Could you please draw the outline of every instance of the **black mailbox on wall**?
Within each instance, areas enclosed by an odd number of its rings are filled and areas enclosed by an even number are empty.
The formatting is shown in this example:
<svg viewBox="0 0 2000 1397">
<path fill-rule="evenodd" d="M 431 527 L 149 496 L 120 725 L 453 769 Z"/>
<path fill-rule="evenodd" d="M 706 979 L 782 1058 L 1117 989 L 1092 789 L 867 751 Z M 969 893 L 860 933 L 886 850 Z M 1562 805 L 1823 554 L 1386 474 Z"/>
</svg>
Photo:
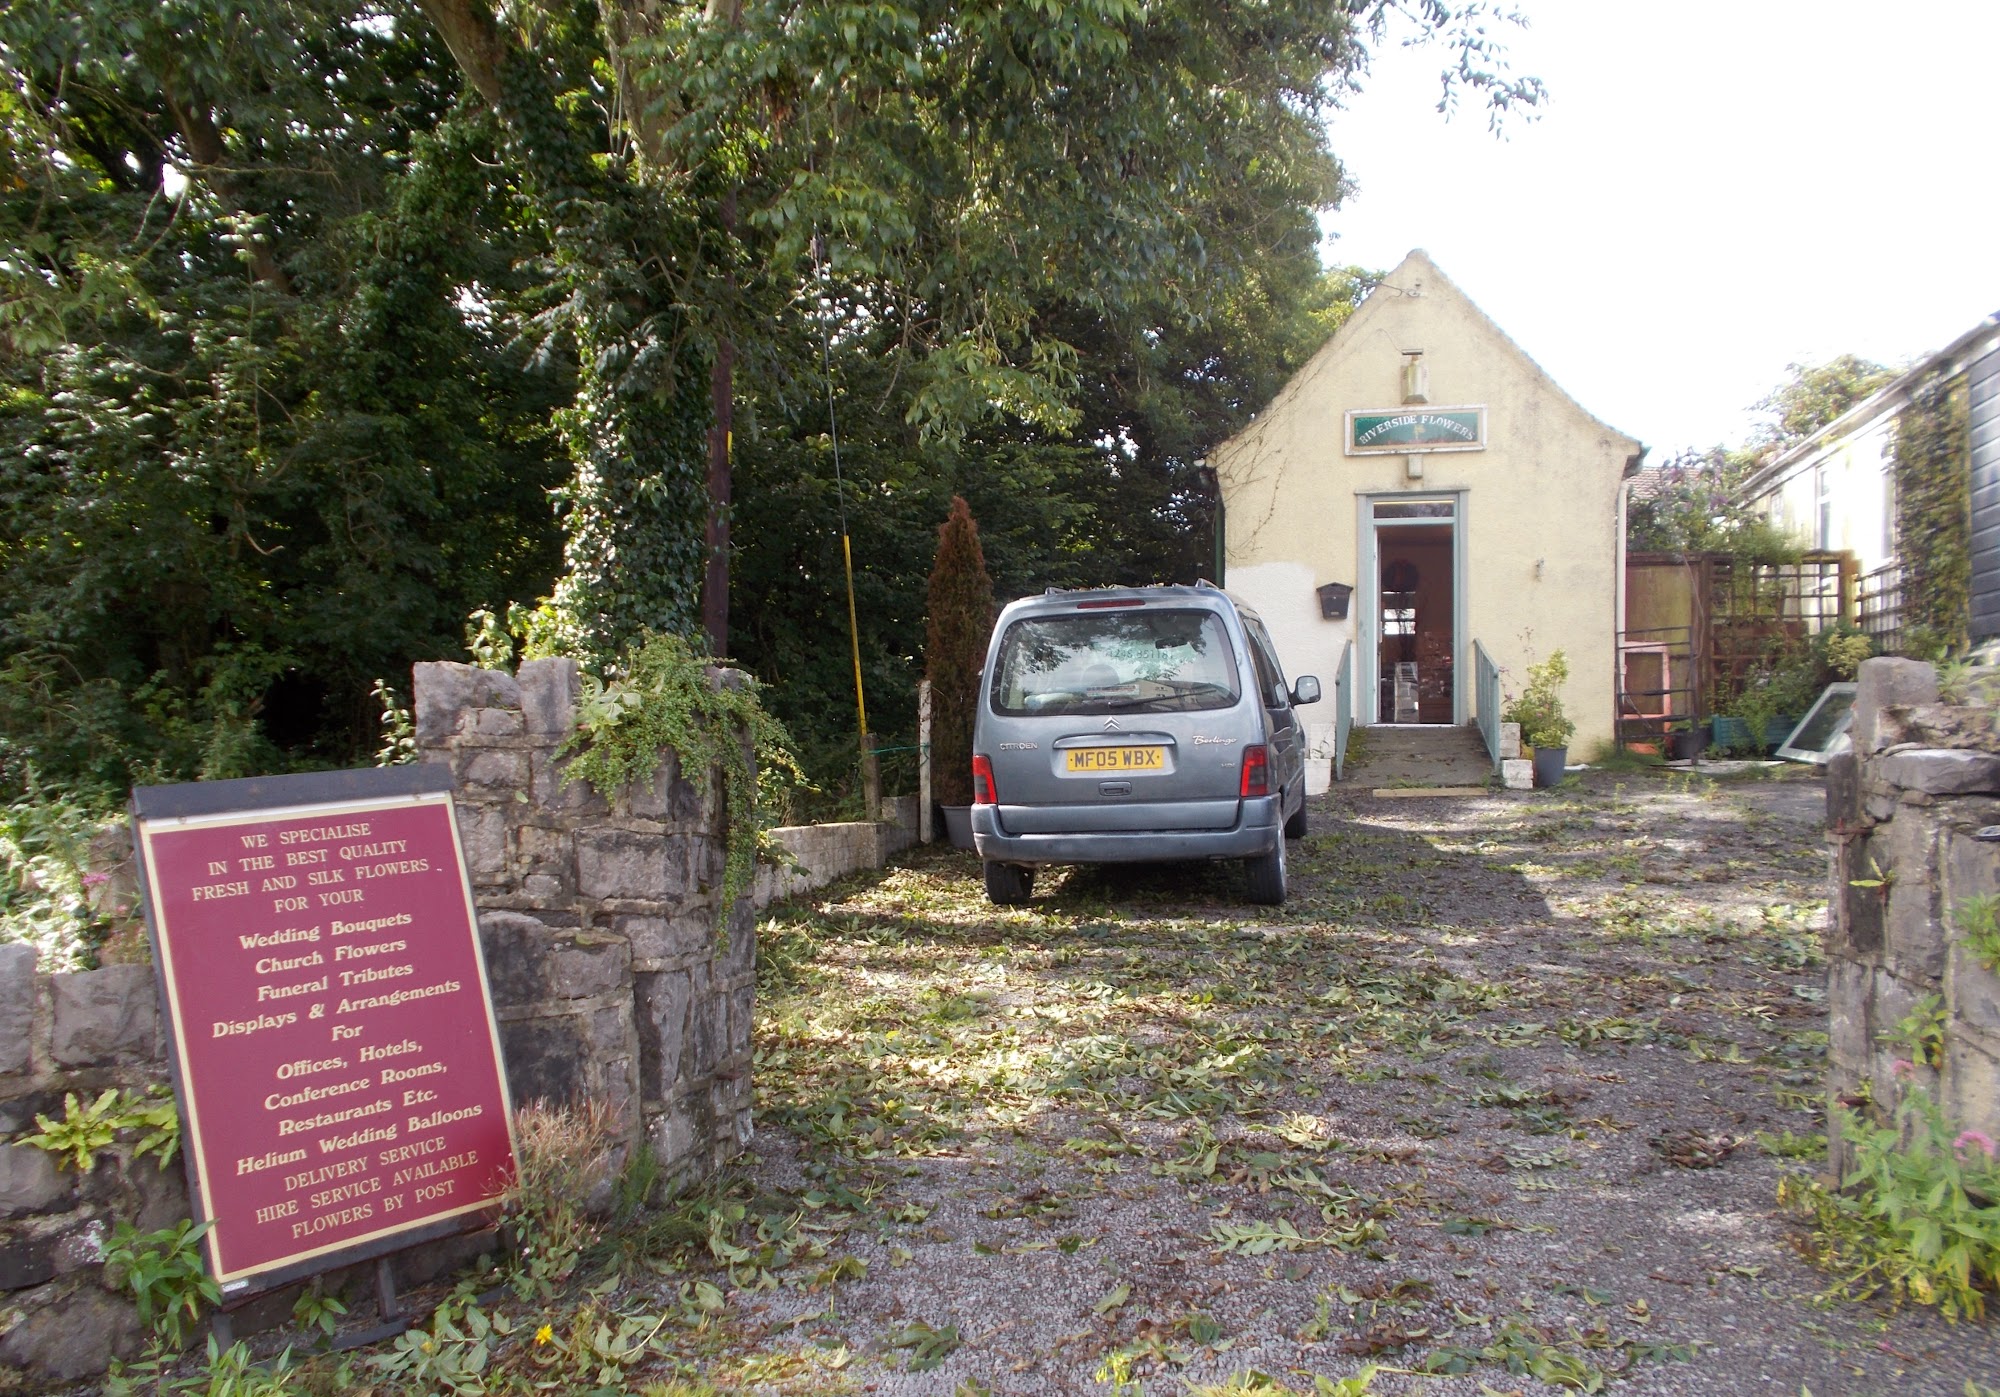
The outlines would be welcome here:
<svg viewBox="0 0 2000 1397">
<path fill-rule="evenodd" d="M 1334 620 L 1347 619 L 1349 603 L 1353 590 L 1352 585 L 1335 582 L 1322 585 L 1316 589 L 1323 619 Z"/>
</svg>

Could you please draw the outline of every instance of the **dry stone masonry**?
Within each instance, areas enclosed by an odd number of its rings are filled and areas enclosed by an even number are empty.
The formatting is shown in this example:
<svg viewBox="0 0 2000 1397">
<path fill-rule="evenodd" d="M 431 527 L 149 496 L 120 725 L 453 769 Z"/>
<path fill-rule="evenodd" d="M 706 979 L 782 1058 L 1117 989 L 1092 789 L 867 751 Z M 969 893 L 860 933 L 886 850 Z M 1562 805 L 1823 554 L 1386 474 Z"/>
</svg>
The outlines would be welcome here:
<svg viewBox="0 0 2000 1397">
<path fill-rule="evenodd" d="M 421 760 L 448 765 L 456 779 L 458 812 L 514 1102 L 594 1100 L 612 1108 L 630 1150 L 650 1148 L 671 1180 L 698 1179 L 738 1152 L 749 1138 L 755 922 L 748 897 L 728 912 L 725 942 L 717 918 L 724 840 L 717 805 L 701 801 L 670 753 L 651 782 L 607 803 L 581 782 L 565 784 L 556 751 L 572 727 L 580 677 L 573 661 L 527 662 L 517 676 L 450 663 L 416 666 L 415 707 Z M 70 1382 L 102 1372 L 110 1356 L 135 1357 L 146 1337 L 118 1277 L 102 1263 L 113 1226 L 122 1221 L 150 1233 L 190 1215 L 182 1163 L 132 1157 L 127 1143 L 98 1151 L 92 1170 L 80 1173 L 38 1147 L 0 1143 L 0 1391 Z M 153 967 L 121 964 L 78 974 L 39 974 L 33 947 L 0 944 L 0 1141 L 33 1130 L 37 1112 L 60 1119 L 66 1092 L 89 1102 L 108 1088 L 140 1092 L 168 1081 L 167 1046 Z M 878 860 L 888 833 L 864 824 L 848 836 L 795 833 L 814 875 L 784 884 L 816 883 L 840 872 L 848 845 Z M 442 1245 L 399 1263 L 406 1282 L 425 1279 L 463 1253 Z"/>
<path fill-rule="evenodd" d="M 557 751 L 572 729 L 580 675 L 573 660 L 527 661 L 516 676 L 460 664 L 420 664 L 414 671 L 416 734 L 421 760 L 449 764 L 456 780 L 462 833 L 514 1101 L 592 1099 L 613 1107 L 632 1147 L 646 1142 L 670 1178 L 700 1177 L 738 1151 L 749 1138 L 751 1025 L 754 978 L 754 918 L 747 898 L 729 912 L 725 929 L 717 912 L 725 844 L 717 801 L 702 802 L 669 753 L 652 782 L 607 803 L 583 782 L 565 782 Z"/>
<path fill-rule="evenodd" d="M 37 1147 L 0 1143 L 0 1387 L 8 1367 L 41 1382 L 67 1382 L 102 1372 L 109 1354 L 135 1355 L 144 1336 L 135 1311 L 102 1264 L 112 1227 L 121 1220 L 151 1232 L 189 1216 L 184 1174 L 178 1158 L 163 1171 L 152 1155 L 135 1159 L 125 1147 L 98 1151 L 87 1173 Z M 165 1046 L 152 968 L 126 964 L 70 974 L 38 974 L 33 947 L 0 944 L 0 1139 L 33 1130 L 37 1113 L 61 1119 L 65 1093 L 73 1092 L 87 1105 L 107 1089 L 140 1091 L 166 1080 Z"/>
<path fill-rule="evenodd" d="M 1853 750 L 1829 763 L 1827 783 L 1828 828 L 1831 851 L 1829 922 L 1830 1097 L 1851 1103 L 1866 1098 L 1887 1119 L 1912 1088 L 1928 1091 L 1957 1125 L 2000 1138 L 2000 982 L 1967 948 L 1959 921 L 1967 900 L 2000 892 L 2000 846 L 1979 836 L 2000 823 L 2000 738 L 1992 706 L 1943 704 L 1933 667 L 1904 659 L 1870 659 L 1861 666 L 1852 728 Z M 1943 1009 L 1942 1061 L 1928 1064 L 1898 1029 L 1923 1004 Z M 1831 1163 L 1842 1174 L 1851 1161 L 1836 1138 Z"/>
</svg>

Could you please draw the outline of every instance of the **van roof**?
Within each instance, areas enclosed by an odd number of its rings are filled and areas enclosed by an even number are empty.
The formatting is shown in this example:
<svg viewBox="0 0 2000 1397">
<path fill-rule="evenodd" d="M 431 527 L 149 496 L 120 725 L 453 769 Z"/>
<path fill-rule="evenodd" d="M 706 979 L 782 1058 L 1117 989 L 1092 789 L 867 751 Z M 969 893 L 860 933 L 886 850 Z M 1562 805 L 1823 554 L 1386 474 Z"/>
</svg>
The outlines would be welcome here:
<svg viewBox="0 0 2000 1397">
<path fill-rule="evenodd" d="M 1214 584 L 1203 578 L 1192 585 L 1186 584 L 1115 585 L 1087 588 L 1065 588 L 1050 586 L 1039 596 L 1058 597 L 1099 593 L 1128 594 L 1146 596 L 1223 591 Z"/>
<path fill-rule="evenodd" d="M 1228 601 L 1237 611 L 1253 617 L 1257 613 L 1238 597 L 1204 579 L 1192 584 L 1161 584 L 1068 589 L 1051 587 L 1040 593 L 1016 599 L 1005 607 L 1006 611 L 1033 608 L 1090 610 L 1108 606 L 1200 602 L 1212 605 L 1219 600 Z"/>
</svg>

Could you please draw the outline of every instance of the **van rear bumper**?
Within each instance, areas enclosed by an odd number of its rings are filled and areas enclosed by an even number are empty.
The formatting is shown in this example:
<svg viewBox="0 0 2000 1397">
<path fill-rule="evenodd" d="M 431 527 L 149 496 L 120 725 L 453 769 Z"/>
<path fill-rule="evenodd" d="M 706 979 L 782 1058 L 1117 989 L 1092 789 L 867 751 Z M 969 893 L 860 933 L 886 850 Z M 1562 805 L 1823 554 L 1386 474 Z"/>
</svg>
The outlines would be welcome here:
<svg viewBox="0 0 2000 1397">
<path fill-rule="evenodd" d="M 970 813 L 975 848 L 983 861 L 1029 864 L 1071 864 L 1249 858 L 1273 852 L 1282 838 L 1282 798 L 1275 795 L 1242 799 L 1237 823 L 1229 828 L 1193 830 L 1073 831 L 1046 833 L 1010 834 L 1000 830 L 997 806 L 974 805 Z"/>
</svg>

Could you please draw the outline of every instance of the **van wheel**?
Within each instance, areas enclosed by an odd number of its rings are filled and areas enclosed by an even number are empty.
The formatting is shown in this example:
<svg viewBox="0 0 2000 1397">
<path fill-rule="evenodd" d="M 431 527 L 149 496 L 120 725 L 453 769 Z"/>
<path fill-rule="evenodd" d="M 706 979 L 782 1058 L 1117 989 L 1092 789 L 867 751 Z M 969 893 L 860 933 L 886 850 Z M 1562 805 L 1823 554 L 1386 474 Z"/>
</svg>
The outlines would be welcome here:
<svg viewBox="0 0 2000 1397">
<path fill-rule="evenodd" d="M 1272 852 L 1246 861 L 1249 900 L 1254 904 L 1276 906 L 1285 903 L 1287 892 L 1286 841 L 1282 837 Z"/>
<path fill-rule="evenodd" d="M 1308 832 L 1307 798 L 1302 793 L 1298 810 L 1286 820 L 1283 831 L 1285 838 L 1293 840 L 1305 838 Z"/>
<path fill-rule="evenodd" d="M 1010 905 L 1024 903 L 1029 899 L 1034 879 L 1034 867 L 988 861 L 983 866 L 986 890 L 990 902 L 999 905 Z"/>
</svg>

